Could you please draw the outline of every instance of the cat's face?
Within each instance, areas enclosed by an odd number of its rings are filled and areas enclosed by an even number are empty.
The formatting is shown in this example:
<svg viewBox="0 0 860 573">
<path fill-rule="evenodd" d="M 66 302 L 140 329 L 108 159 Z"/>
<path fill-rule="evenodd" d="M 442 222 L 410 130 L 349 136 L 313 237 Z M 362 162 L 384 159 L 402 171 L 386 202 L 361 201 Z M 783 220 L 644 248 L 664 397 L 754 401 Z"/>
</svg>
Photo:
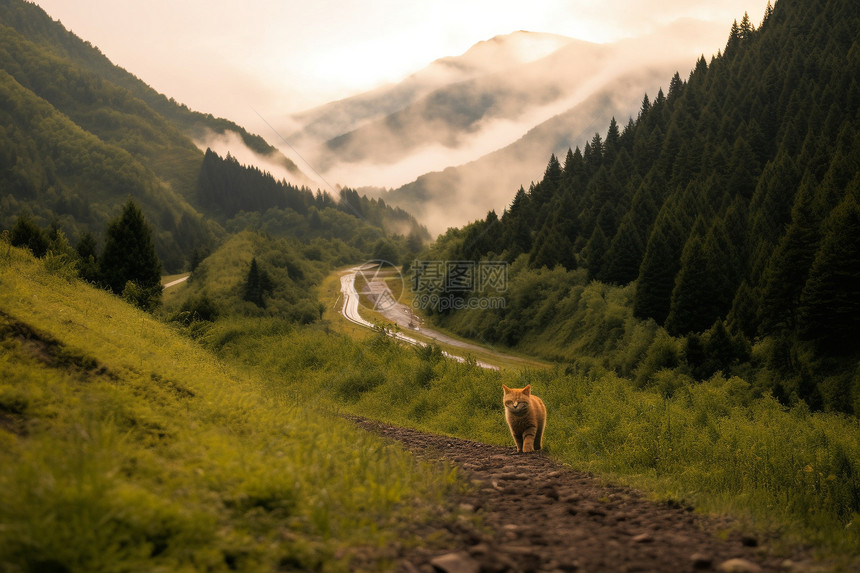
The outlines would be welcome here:
<svg viewBox="0 0 860 573">
<path fill-rule="evenodd" d="M 520 389 L 515 388 L 513 389 L 503 385 L 504 395 L 504 402 L 505 408 L 515 414 L 522 414 L 528 410 L 530 403 L 530 385 Z"/>
</svg>

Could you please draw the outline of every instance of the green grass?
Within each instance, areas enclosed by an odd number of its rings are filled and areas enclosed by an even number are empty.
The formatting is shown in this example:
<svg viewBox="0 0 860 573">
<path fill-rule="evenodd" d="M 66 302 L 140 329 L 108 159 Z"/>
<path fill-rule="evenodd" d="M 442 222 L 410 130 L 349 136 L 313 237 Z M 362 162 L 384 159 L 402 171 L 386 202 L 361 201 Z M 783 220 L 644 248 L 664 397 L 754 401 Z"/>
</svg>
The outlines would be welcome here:
<svg viewBox="0 0 860 573">
<path fill-rule="evenodd" d="M 783 406 L 769 396 L 759 397 L 744 380 L 717 375 L 701 384 L 670 370 L 656 371 L 645 388 L 598 367 L 489 371 L 442 358 L 438 350 L 404 347 L 382 334 L 342 325 L 334 307 L 326 309 L 328 320 L 309 326 L 270 316 L 225 316 L 216 321 L 169 327 L 103 293 L 80 284 L 11 248 L 0 250 L 0 516 L 0 564 L 11 571 L 57 567 L 69 571 L 146 568 L 152 570 L 346 569 L 350 552 L 396 542 L 399 525 L 441 506 L 457 480 L 449 468 L 423 465 L 397 449 L 366 436 L 326 412 L 341 411 L 490 443 L 511 445 L 501 409 L 501 387 L 531 384 L 548 405 L 547 452 L 564 463 L 712 512 L 727 513 L 779 534 L 784 545 L 805 544 L 838 563 L 855 565 L 860 548 L 860 427 L 856 418 Z M 334 293 L 337 285 L 326 281 L 319 287 L 324 298 Z M 176 331 L 194 335 L 196 344 Z M 47 554 L 57 563 L 38 561 Z"/>
<path fill-rule="evenodd" d="M 301 383 L 284 392 L 258 371 L 230 365 L 165 325 L 108 294 L 45 270 L 45 265 L 21 251 L 0 246 L 0 571 L 173 571 L 348 570 L 351 556 L 360 551 L 387 551 L 386 545 L 411 542 L 402 531 L 438 512 L 452 488 L 461 487 L 452 468 L 417 462 L 412 456 L 359 430 L 332 414 Z M 322 368 L 293 353 L 295 370 Z M 261 328 L 269 322 L 258 319 L 245 319 Z M 275 337 L 277 325 L 265 332 Z"/>
<path fill-rule="evenodd" d="M 706 512 L 727 514 L 777 536 L 784 550 L 796 545 L 810 546 L 823 557 L 848 564 L 860 551 L 860 426 L 857 419 L 830 413 L 813 413 L 804 407 L 786 408 L 770 397 L 757 397 L 744 380 L 717 376 L 698 384 L 669 371 L 657 372 L 655 385 L 640 389 L 635 383 L 611 373 L 583 372 L 561 368 L 494 372 L 444 359 L 432 350 L 403 347 L 380 333 L 361 334 L 355 339 L 322 327 L 300 328 L 233 319 L 214 324 L 202 339 L 224 359 L 264 373 L 273 393 L 304 392 L 309 399 L 396 424 L 512 447 L 503 416 L 501 383 L 516 387 L 530 383 L 549 408 L 546 452 L 564 463 L 653 493 L 657 497 L 677 500 Z"/>
</svg>

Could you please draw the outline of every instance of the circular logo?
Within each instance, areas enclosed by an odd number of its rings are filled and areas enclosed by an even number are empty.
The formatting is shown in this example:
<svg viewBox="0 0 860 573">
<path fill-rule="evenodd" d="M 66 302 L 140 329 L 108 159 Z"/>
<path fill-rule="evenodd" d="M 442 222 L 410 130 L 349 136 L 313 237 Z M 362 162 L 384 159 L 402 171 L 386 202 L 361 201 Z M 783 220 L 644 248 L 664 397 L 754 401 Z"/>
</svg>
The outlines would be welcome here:
<svg viewBox="0 0 860 573">
<path fill-rule="evenodd" d="M 358 295 L 359 304 L 371 310 L 385 314 L 391 313 L 399 310 L 400 300 L 403 295 L 406 285 L 403 277 L 397 266 L 385 260 L 376 259 L 368 261 L 356 268 L 355 279 L 355 288 Z"/>
</svg>

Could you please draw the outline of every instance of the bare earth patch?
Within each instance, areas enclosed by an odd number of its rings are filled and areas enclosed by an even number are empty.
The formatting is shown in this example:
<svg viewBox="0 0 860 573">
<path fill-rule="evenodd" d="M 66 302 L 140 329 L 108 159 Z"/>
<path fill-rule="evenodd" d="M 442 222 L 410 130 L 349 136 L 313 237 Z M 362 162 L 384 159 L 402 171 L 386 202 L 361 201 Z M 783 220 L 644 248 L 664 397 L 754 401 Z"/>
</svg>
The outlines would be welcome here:
<svg viewBox="0 0 860 573">
<path fill-rule="evenodd" d="M 454 542 L 444 550 L 424 548 L 403 549 L 395 559 L 397 570 L 407 573 L 440 571 L 452 573 L 551 571 L 627 572 L 646 571 L 674 572 L 695 571 L 810 571 L 815 569 L 804 555 L 774 555 L 765 541 L 736 530 L 727 531 L 727 521 L 694 513 L 692 508 L 649 500 L 641 493 L 625 487 L 607 486 L 587 474 L 571 470 L 540 453 L 517 455 L 513 449 L 400 428 L 361 418 L 351 418 L 359 426 L 401 443 L 405 448 L 424 458 L 452 460 L 475 486 L 458 501 L 464 517 L 446 528 Z M 470 515 L 480 517 L 479 526 Z"/>
</svg>

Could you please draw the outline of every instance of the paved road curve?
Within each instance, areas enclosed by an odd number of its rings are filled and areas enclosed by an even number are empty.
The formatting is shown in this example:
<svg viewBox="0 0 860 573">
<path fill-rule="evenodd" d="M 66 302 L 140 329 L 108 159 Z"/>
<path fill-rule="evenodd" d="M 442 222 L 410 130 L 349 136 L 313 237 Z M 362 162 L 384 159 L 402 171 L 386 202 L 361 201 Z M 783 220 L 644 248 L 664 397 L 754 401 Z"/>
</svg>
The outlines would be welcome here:
<svg viewBox="0 0 860 573">
<path fill-rule="evenodd" d="M 341 276 L 341 292 L 344 298 L 344 303 L 341 311 L 344 317 L 351 322 L 358 325 L 372 329 L 374 325 L 360 316 L 359 309 L 359 296 L 355 288 L 355 275 L 362 267 L 351 268 Z M 386 330 L 387 334 L 392 337 L 403 342 L 413 345 L 423 347 L 427 346 L 427 344 L 396 331 Z M 500 369 L 496 366 L 480 361 L 476 361 L 477 365 L 483 368 L 495 370 Z M 443 351 L 443 355 L 447 357 L 462 362 L 466 362 L 465 358 L 453 355 Z"/>
</svg>

